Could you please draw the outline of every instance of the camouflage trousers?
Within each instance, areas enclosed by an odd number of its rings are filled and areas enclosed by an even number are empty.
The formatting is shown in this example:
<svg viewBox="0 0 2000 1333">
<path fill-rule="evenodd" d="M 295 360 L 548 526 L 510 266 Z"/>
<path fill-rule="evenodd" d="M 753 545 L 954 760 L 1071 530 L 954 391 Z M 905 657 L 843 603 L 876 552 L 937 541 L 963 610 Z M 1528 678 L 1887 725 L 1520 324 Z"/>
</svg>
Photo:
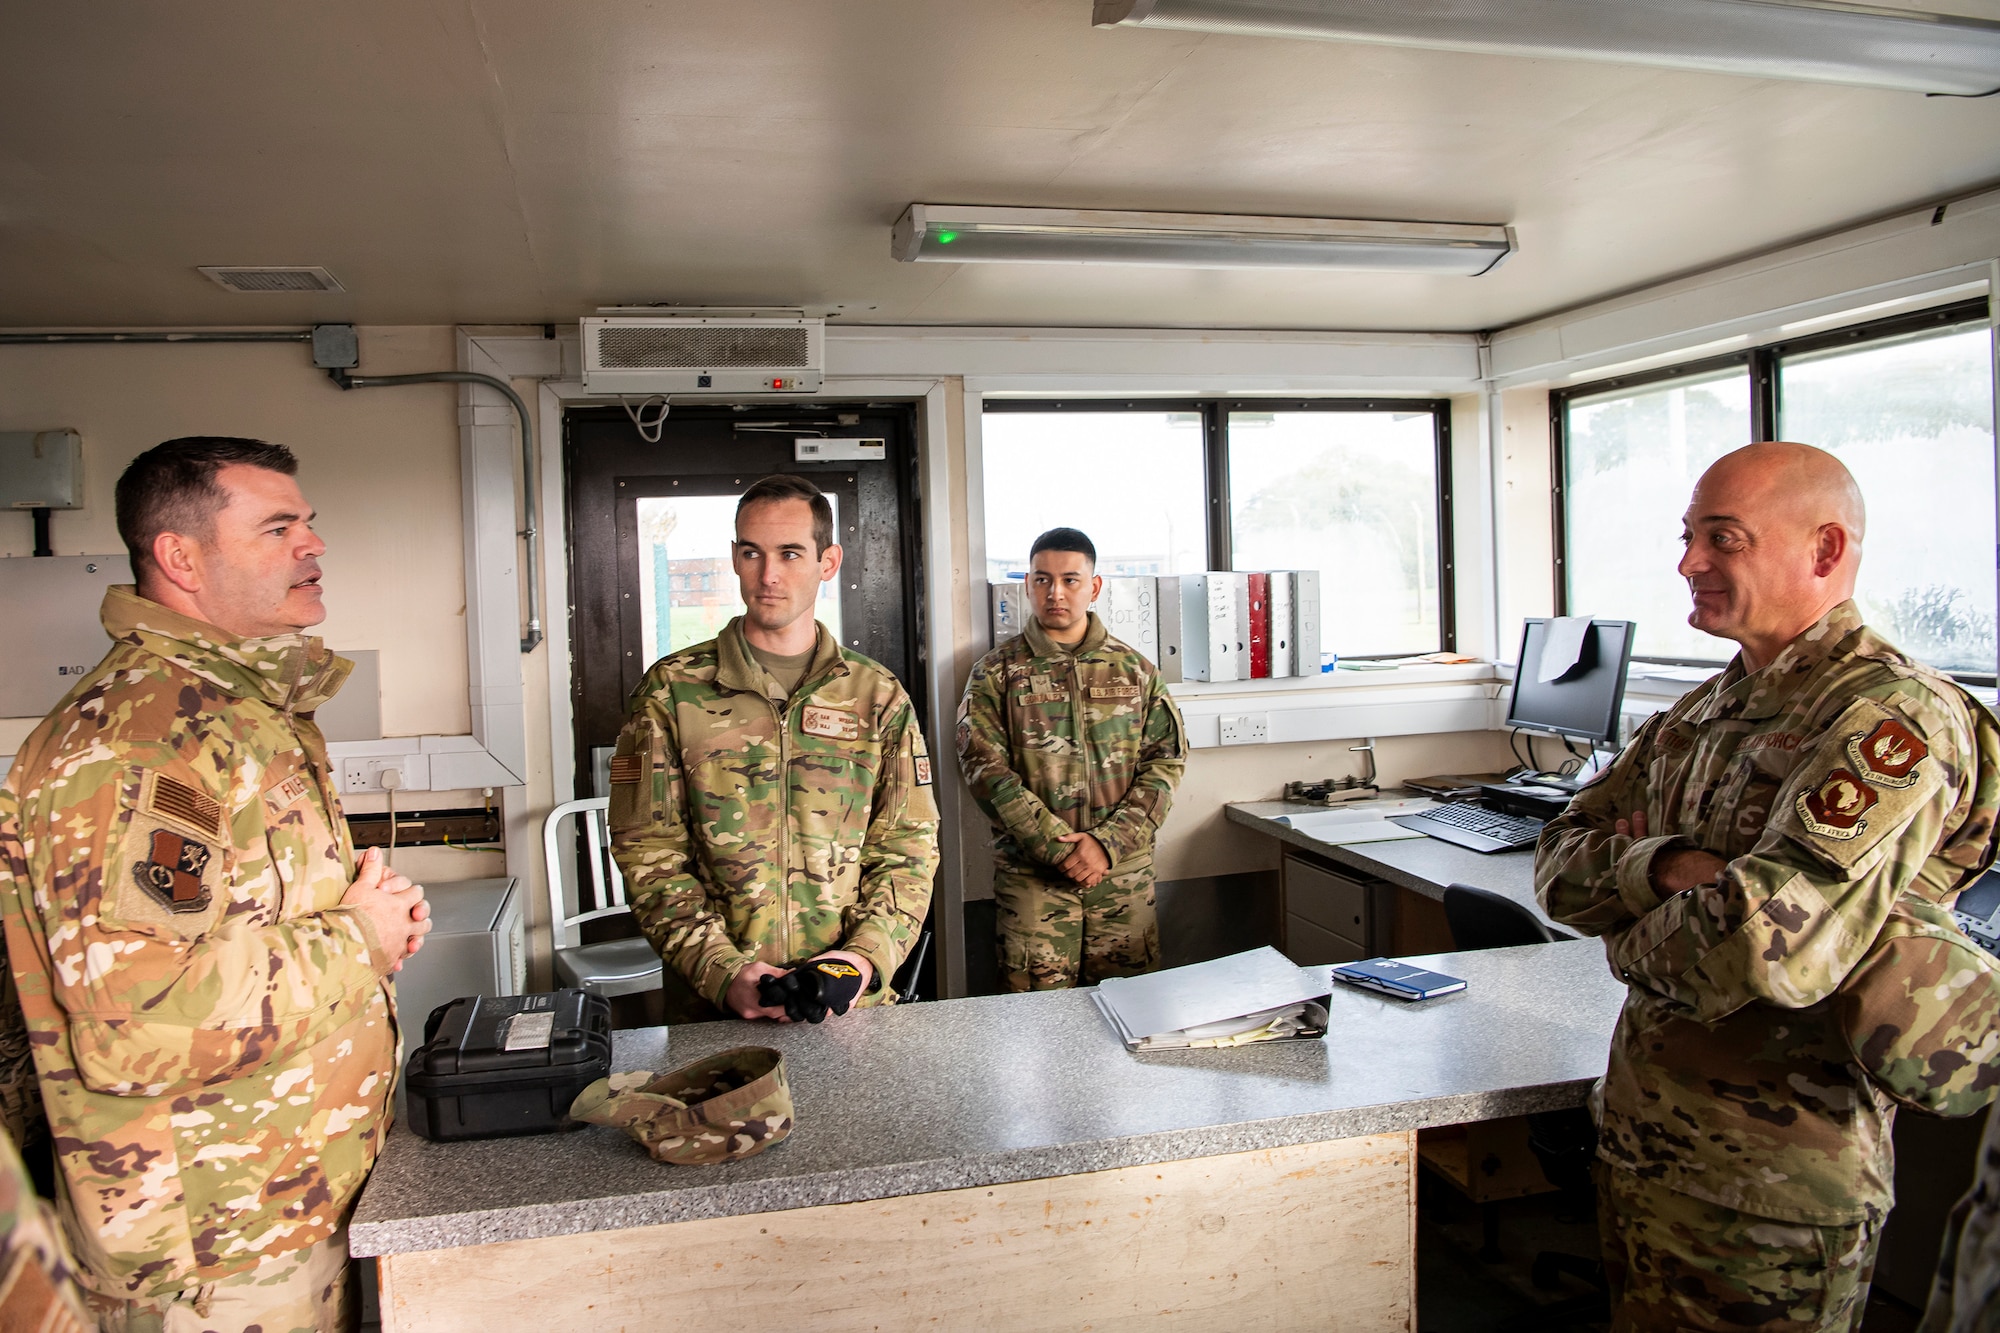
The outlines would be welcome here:
<svg viewBox="0 0 2000 1333">
<path fill-rule="evenodd" d="M 252 1270 L 171 1295 L 127 1301 L 92 1294 L 91 1307 L 102 1333 L 287 1333 L 349 1333 L 358 1326 L 359 1310 L 348 1255 L 345 1228 L 332 1236 L 306 1248 L 266 1260 Z"/>
<path fill-rule="evenodd" d="M 1133 975 L 1154 970 L 1160 965 L 1153 868 L 1149 861 L 1106 877 L 1093 888 L 1083 889 L 1053 870 L 1034 872 L 1003 864 L 996 873 L 994 888 L 998 912 L 997 935 L 1001 983 L 1007 991 L 1049 990 L 1092 985 L 1108 977 Z"/>
<path fill-rule="evenodd" d="M 1883 1219 L 1878 1216 L 1840 1227 L 1781 1221 L 1741 1212 L 1665 1188 L 1622 1169 L 1600 1163 L 1597 1168 L 1600 1229 L 1615 1333 L 1689 1330 L 1768 1333 L 1841 1333 L 1859 1328 L 1873 1272 Z"/>
</svg>

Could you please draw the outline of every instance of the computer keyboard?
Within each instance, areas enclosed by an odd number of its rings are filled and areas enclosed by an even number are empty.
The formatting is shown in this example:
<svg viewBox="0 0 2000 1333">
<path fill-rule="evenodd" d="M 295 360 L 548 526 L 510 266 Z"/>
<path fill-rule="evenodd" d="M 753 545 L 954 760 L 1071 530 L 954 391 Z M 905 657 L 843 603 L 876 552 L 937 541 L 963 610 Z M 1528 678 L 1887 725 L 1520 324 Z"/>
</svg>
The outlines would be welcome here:
<svg viewBox="0 0 2000 1333">
<path fill-rule="evenodd" d="M 1545 821 L 1531 817 L 1506 814 L 1475 803 L 1459 802 L 1441 804 L 1416 815 L 1391 817 L 1393 822 L 1435 838 L 1482 852 L 1503 850 L 1534 845 Z"/>
</svg>

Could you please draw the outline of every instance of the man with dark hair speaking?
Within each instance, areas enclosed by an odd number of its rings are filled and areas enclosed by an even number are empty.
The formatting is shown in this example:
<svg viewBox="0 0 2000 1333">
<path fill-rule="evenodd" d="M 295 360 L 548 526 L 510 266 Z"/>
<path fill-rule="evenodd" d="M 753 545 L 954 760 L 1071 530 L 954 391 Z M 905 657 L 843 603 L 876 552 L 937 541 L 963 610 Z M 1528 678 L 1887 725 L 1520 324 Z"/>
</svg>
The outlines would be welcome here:
<svg viewBox="0 0 2000 1333">
<path fill-rule="evenodd" d="M 809 480 L 780 474 L 758 480 L 739 498 L 732 558 L 747 609 L 717 636 L 657 661 L 635 690 L 610 765 L 609 831 L 636 920 L 663 957 L 669 1021 L 797 1017 L 769 989 L 796 971 L 823 986 L 829 1011 L 894 1001 L 891 980 L 926 919 L 938 857 L 931 763 L 913 704 L 892 672 L 845 648 L 813 616 L 820 585 L 836 576 L 842 561 L 827 500 Z"/>
<path fill-rule="evenodd" d="M 1059 527 L 1037 537 L 1030 552 L 1029 597 L 1034 617 L 1023 634 L 996 647 L 973 668 L 960 707 L 956 745 L 974 798 L 994 823 L 1001 982 L 1011 991 L 1065 988 L 1156 969 L 1160 960 L 1151 850 L 1184 769 L 1186 748 L 1181 718 L 1151 662 L 1112 636 L 1089 608 L 1101 590 L 1094 546 L 1080 530 Z"/>
<path fill-rule="evenodd" d="M 286 448 L 254 440 L 190 436 L 141 453 L 117 482 L 116 513 L 138 583 L 109 590 L 101 614 L 113 648 L 23 743 L 0 798 L 0 913 L 57 1150 L 61 1218 L 106 1333 L 146 1329 L 336 1329 L 348 1321 L 346 1215 L 378 1152 L 395 1074 L 397 1037 L 386 979 L 430 929 L 421 891 L 370 856 L 357 864 L 314 711 L 342 685 L 352 666 L 300 632 L 323 620 L 318 557 L 324 550 Z"/>
</svg>

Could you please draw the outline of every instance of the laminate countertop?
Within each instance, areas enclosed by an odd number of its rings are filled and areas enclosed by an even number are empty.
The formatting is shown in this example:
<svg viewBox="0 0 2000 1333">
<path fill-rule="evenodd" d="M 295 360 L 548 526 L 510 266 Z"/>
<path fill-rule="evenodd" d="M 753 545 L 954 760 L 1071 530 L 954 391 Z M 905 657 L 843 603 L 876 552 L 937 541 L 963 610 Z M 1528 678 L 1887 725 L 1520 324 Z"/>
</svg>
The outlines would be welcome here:
<svg viewBox="0 0 2000 1333">
<path fill-rule="evenodd" d="M 620 1130 L 593 1126 L 566 1133 L 455 1144 L 428 1143 L 396 1124 L 350 1224 L 355 1255 L 394 1254 L 919 1194 L 1467 1122 L 1578 1105 L 1602 1070 L 1624 988 L 1609 974 L 1598 942 L 1578 940 L 1416 960 L 1468 980 L 1466 991 L 1413 1005 L 1347 987 L 1334 987 L 1327 1038 L 1226 1049 L 1130 1054 L 1114 1036 L 1085 990 L 990 996 L 857 1011 L 815 1027 L 729 1021 L 672 1028 L 652 1028 L 615 1033 L 614 1068 L 663 1070 L 739 1044 L 771 1045 L 785 1055 L 797 1124 L 787 1140 L 747 1160 L 697 1168 L 658 1164 Z"/>
</svg>

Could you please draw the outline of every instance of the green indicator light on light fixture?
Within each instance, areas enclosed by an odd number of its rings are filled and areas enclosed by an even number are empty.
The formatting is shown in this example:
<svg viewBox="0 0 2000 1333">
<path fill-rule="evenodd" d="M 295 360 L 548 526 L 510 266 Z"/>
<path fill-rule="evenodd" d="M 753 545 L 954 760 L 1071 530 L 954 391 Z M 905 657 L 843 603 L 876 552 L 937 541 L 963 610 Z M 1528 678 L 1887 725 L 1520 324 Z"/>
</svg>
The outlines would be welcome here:
<svg viewBox="0 0 2000 1333">
<path fill-rule="evenodd" d="M 948 245 L 954 242 L 960 234 L 956 231 L 940 231 L 937 236 L 938 243 L 942 245 Z"/>
</svg>

